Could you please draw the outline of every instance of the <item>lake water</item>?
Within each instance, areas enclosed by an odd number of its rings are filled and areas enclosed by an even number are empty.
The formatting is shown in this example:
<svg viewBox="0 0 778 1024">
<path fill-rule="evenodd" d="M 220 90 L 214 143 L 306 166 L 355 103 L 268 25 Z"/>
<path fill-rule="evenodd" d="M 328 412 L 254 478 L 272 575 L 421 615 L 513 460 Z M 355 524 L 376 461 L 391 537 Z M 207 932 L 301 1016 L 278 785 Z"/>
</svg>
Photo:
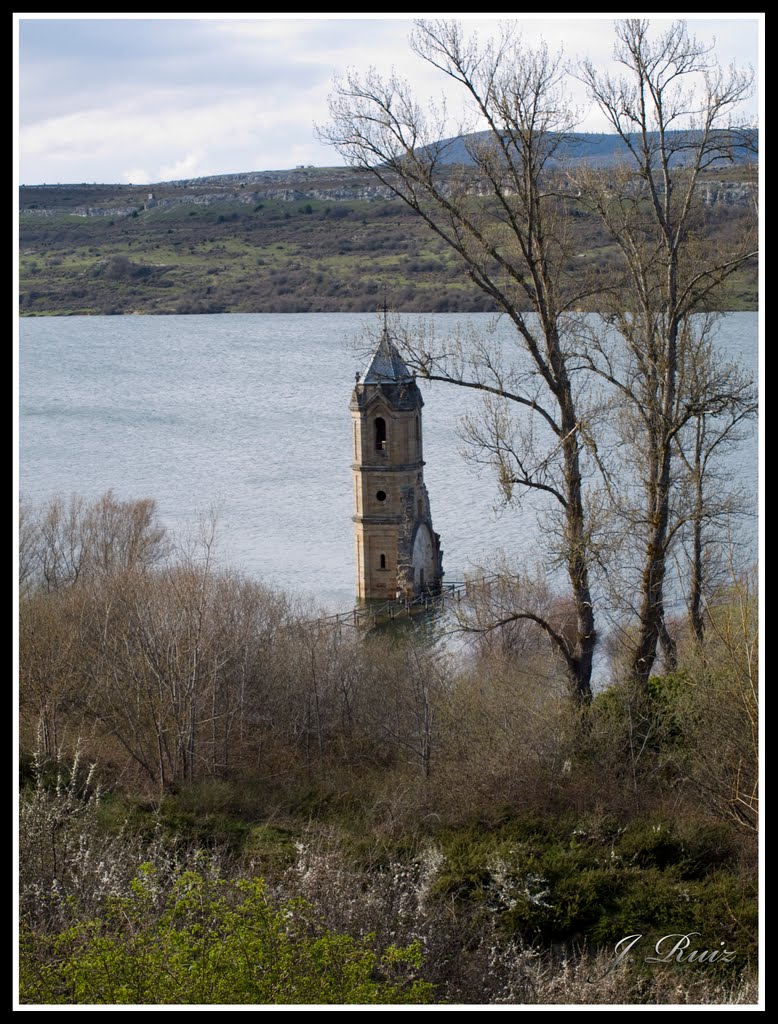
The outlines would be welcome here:
<svg viewBox="0 0 778 1024">
<path fill-rule="evenodd" d="M 366 326 L 376 327 L 376 318 L 361 314 L 244 315 L 23 318 L 19 330 L 19 471 L 22 494 L 35 502 L 75 492 L 91 499 L 111 488 L 121 498 L 155 497 L 164 524 L 179 533 L 192 529 L 200 512 L 219 508 L 219 558 L 249 576 L 309 597 L 332 611 L 351 607 L 355 594 L 349 401 L 356 370 L 364 366 Z M 463 413 L 478 408 L 478 395 L 456 387 L 423 384 L 425 473 L 435 529 L 441 534 L 447 580 L 457 580 L 502 549 L 517 562 L 532 566 L 540 555 L 533 509 L 494 512 L 499 492 L 487 469 L 480 476 L 464 462 L 456 429 Z M 757 313 L 738 313 L 725 316 L 719 335 L 723 351 L 739 357 L 757 375 Z M 483 328 L 492 318 L 484 314 L 401 317 L 401 322 L 432 321 L 439 336 L 463 321 Z M 738 478 L 756 493 L 756 430 L 737 452 Z M 746 530 L 746 556 L 756 558 L 756 525 Z"/>
</svg>

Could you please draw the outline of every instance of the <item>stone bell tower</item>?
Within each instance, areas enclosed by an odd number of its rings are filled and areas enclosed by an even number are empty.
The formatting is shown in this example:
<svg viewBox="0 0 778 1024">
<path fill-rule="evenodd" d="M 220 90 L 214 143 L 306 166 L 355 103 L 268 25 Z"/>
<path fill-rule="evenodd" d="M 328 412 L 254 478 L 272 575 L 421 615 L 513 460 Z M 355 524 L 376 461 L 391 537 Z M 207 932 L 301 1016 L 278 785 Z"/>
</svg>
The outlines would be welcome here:
<svg viewBox="0 0 778 1024">
<path fill-rule="evenodd" d="M 443 575 L 439 535 L 433 531 L 428 494 L 423 479 L 421 395 L 415 380 L 398 353 L 384 324 L 383 333 L 367 369 L 357 378 L 350 405 L 353 424 L 353 470 L 355 513 L 354 517 L 358 590 L 359 599 L 412 598 L 423 592 L 439 590 Z"/>
</svg>

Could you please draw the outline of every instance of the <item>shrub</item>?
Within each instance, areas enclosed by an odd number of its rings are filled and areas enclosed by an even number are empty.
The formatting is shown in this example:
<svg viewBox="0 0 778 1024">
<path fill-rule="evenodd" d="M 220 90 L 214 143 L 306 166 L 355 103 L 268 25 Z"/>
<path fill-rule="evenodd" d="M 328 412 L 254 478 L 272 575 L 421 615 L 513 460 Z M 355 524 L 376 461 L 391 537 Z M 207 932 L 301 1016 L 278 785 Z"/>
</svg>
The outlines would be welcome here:
<svg viewBox="0 0 778 1024">
<path fill-rule="evenodd" d="M 359 939 L 321 929 L 308 903 L 296 899 L 274 907 L 262 879 L 232 882 L 222 879 L 210 879 L 197 872 L 184 872 L 166 892 L 153 866 L 144 865 L 124 895 L 108 901 L 100 919 L 79 922 L 56 935 L 42 939 L 26 929 L 22 937 L 20 972 L 22 1002 L 51 1004 L 313 1004 L 425 1003 L 431 1000 L 432 986 L 413 977 L 421 965 L 420 945 L 375 949 L 370 936 Z"/>
</svg>

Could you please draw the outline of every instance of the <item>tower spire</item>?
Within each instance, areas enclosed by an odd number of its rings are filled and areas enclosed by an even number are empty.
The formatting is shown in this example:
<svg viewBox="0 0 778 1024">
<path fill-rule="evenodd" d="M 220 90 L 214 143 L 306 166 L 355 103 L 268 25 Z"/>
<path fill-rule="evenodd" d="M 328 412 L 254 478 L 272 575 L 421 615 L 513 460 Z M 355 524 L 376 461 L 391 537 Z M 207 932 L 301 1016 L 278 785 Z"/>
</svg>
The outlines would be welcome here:
<svg viewBox="0 0 778 1024">
<path fill-rule="evenodd" d="M 412 381 L 414 376 L 406 365 L 393 342 L 389 332 L 387 311 L 384 305 L 384 325 L 378 343 L 364 372 L 358 380 L 358 384 L 383 384 Z"/>
</svg>

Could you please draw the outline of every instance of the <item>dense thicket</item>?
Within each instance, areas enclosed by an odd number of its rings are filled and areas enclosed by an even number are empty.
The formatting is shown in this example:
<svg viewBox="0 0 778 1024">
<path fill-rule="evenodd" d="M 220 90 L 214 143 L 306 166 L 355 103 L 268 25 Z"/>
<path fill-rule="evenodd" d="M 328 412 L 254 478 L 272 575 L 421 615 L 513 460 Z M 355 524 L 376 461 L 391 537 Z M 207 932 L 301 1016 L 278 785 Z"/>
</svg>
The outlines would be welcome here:
<svg viewBox="0 0 778 1024">
<path fill-rule="evenodd" d="M 382 1001 L 567 1001 L 662 1000 L 679 983 L 687 999 L 746 999 L 756 940 L 753 836 L 756 823 L 756 743 L 755 596 L 745 580 L 735 581 L 710 609 L 704 643 L 680 644 L 678 672 L 654 679 L 647 699 L 614 683 L 583 710 L 570 699 L 555 648 L 517 625 L 499 644 L 491 631 L 464 656 L 408 633 L 369 634 L 333 627 L 270 590 L 213 566 L 209 545 L 181 555 L 159 527 L 152 502 L 120 502 L 109 495 L 92 504 L 75 501 L 26 511 L 26 583 L 20 603 L 20 696 L 23 760 L 21 892 L 24 998 L 30 1001 L 198 1001 L 205 993 L 250 1001 Z M 595 991 L 585 977 L 606 972 L 619 938 L 638 932 L 656 938 L 690 930 L 738 952 L 734 965 L 709 966 L 705 994 L 697 975 L 618 970 Z M 247 942 L 258 951 L 279 943 L 300 969 L 286 989 L 259 982 L 239 965 L 216 986 L 219 959 L 188 909 L 194 893 L 224 944 Z M 44 572 L 65 534 L 73 541 L 80 571 Z M 296 896 L 310 903 L 297 933 L 279 925 Z M 113 558 L 98 558 L 109 526 L 113 538 L 134 536 L 133 558 L 117 541 Z M 266 924 L 246 925 L 247 901 L 261 901 Z M 149 968 L 143 986 L 130 967 L 142 950 Z M 196 983 L 181 973 L 181 956 L 199 964 Z M 322 963 L 339 965 L 326 989 L 318 973 Z M 109 792 L 95 795 L 97 776 Z M 99 765 L 89 780 L 82 765 Z"/>
</svg>

